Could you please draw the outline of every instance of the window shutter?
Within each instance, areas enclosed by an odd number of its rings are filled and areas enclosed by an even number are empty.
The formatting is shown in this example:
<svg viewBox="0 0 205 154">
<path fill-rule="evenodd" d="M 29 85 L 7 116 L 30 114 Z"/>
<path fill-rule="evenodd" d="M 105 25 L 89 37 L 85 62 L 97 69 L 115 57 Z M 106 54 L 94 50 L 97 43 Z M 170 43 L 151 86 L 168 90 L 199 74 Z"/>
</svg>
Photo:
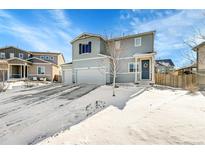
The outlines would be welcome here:
<svg viewBox="0 0 205 154">
<path fill-rule="evenodd" d="M 85 48 L 85 53 L 88 53 L 89 51 L 89 45 L 87 43 L 85 46 L 86 50 Z"/>
<path fill-rule="evenodd" d="M 82 48 L 82 53 L 85 53 L 85 45 L 83 43 Z"/>
<path fill-rule="evenodd" d="M 91 42 L 89 42 L 88 45 L 89 48 L 88 52 L 91 53 Z"/>
<path fill-rule="evenodd" d="M 83 45 L 79 44 L 79 54 L 83 53 L 82 52 L 81 46 Z"/>
</svg>

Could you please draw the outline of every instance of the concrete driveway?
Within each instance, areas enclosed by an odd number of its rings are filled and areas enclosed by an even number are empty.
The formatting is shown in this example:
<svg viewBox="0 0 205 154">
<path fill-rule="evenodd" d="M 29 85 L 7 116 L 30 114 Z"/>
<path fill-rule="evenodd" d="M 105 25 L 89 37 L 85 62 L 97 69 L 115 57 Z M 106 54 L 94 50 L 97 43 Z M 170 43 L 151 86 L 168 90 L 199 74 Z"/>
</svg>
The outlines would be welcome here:
<svg viewBox="0 0 205 154">
<path fill-rule="evenodd" d="M 98 87 L 97 85 L 85 85 L 87 84 L 74 85 L 50 84 L 52 85 L 49 85 L 23 90 L 10 91 L 0 94 L 0 144 L 34 144 L 45 138 L 54 134 L 55 133 L 65 129 L 74 124 L 80 122 L 84 118 L 79 116 L 80 111 L 85 109 L 85 107 L 73 107 L 72 101 L 88 93 Z M 72 112 L 72 114 L 69 113 Z"/>
</svg>

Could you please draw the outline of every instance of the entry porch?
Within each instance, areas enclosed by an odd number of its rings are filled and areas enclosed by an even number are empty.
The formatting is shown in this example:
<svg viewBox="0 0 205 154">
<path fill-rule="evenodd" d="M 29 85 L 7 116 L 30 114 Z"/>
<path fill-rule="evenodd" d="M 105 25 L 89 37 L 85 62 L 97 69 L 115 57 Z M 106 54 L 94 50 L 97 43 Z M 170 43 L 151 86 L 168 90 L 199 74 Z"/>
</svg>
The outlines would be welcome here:
<svg viewBox="0 0 205 154">
<path fill-rule="evenodd" d="M 155 61 L 155 53 L 151 52 L 153 53 L 142 54 L 138 54 L 134 55 L 135 61 L 137 65 L 137 68 L 135 74 L 135 83 L 154 83 L 155 81 L 154 69 Z"/>
<path fill-rule="evenodd" d="M 29 70 L 30 65 L 31 67 L 31 63 L 25 60 L 17 58 L 12 58 L 14 59 L 2 60 L 1 59 L 0 66 L 0 81 L 7 81 L 5 80 L 9 81 L 24 80 L 28 78 Z"/>
</svg>

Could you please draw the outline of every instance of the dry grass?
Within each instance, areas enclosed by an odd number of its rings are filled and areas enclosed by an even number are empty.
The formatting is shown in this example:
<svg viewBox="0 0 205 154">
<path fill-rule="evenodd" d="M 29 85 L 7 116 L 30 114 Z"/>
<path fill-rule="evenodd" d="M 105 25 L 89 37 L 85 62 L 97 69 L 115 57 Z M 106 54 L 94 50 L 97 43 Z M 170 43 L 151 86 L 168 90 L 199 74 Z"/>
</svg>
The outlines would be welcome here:
<svg viewBox="0 0 205 154">
<path fill-rule="evenodd" d="M 196 85 L 192 84 L 188 86 L 187 89 L 190 93 L 194 94 L 195 93 L 199 90 L 199 87 Z"/>
</svg>

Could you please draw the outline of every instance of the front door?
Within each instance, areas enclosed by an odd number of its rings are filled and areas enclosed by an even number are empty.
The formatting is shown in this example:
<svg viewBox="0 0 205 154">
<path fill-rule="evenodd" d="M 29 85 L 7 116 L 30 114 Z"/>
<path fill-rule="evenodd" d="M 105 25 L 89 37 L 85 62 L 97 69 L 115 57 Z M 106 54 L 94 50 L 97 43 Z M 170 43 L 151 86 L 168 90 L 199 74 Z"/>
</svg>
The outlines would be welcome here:
<svg viewBox="0 0 205 154">
<path fill-rule="evenodd" d="M 142 77 L 141 75 L 142 80 L 148 80 L 149 79 L 149 75 L 150 71 L 149 73 L 150 69 L 149 70 L 150 66 L 149 68 L 150 63 L 149 65 L 149 60 L 142 60 L 141 63 Z"/>
</svg>

